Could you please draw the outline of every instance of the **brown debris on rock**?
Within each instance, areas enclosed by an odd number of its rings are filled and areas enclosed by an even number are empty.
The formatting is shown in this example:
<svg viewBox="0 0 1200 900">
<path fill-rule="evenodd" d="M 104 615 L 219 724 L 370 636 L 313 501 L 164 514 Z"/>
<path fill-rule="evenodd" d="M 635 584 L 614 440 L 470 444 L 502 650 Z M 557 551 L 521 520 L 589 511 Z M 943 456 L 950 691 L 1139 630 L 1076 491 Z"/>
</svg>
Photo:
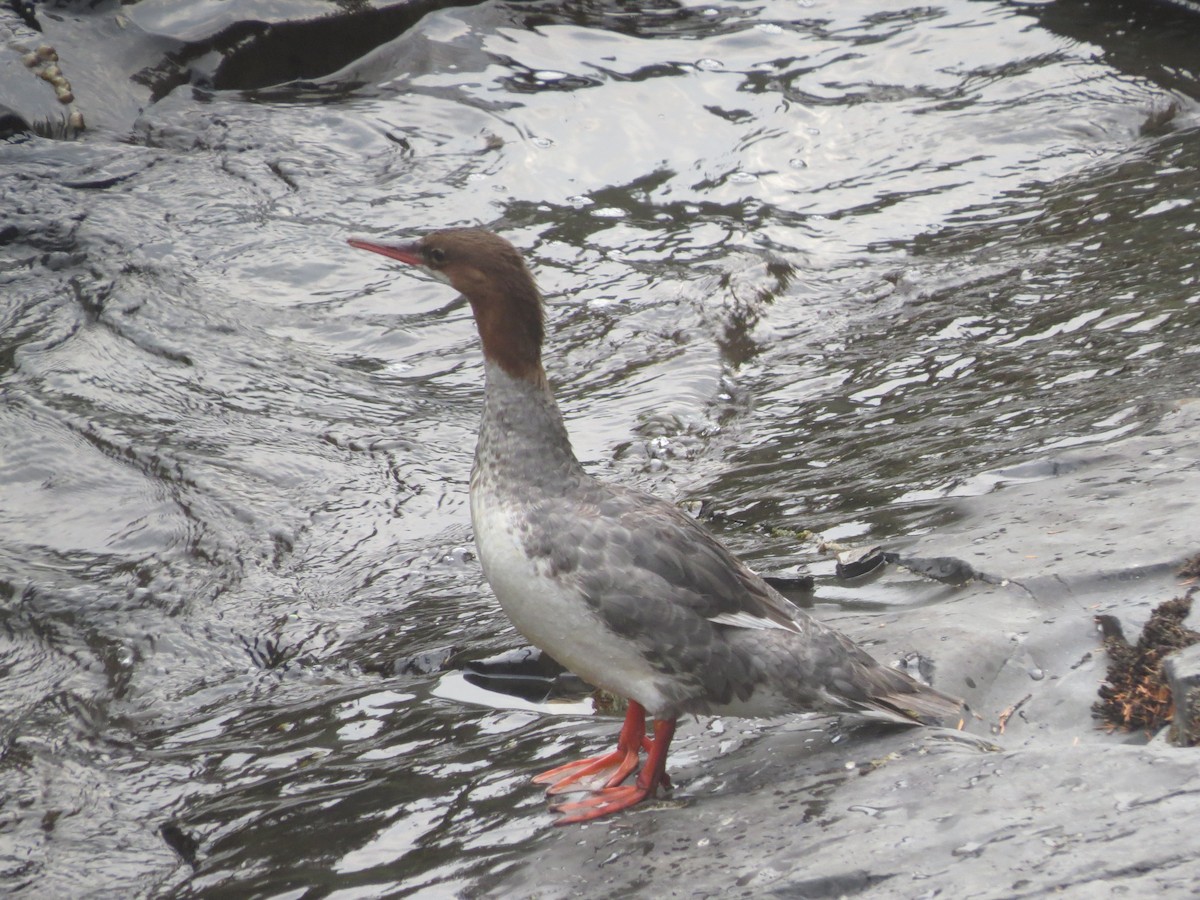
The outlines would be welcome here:
<svg viewBox="0 0 1200 900">
<path fill-rule="evenodd" d="M 1097 616 L 1096 620 L 1102 631 L 1109 662 L 1106 680 L 1099 688 L 1100 700 L 1092 706 L 1096 716 L 1104 720 L 1110 730 L 1143 728 L 1151 733 L 1171 721 L 1174 711 L 1171 691 L 1162 670 L 1163 659 L 1173 652 L 1200 642 L 1200 634 L 1182 625 L 1191 610 L 1192 594 L 1185 596 L 1162 603 L 1152 613 L 1135 646 L 1128 642 L 1117 619 L 1111 616 Z"/>
</svg>

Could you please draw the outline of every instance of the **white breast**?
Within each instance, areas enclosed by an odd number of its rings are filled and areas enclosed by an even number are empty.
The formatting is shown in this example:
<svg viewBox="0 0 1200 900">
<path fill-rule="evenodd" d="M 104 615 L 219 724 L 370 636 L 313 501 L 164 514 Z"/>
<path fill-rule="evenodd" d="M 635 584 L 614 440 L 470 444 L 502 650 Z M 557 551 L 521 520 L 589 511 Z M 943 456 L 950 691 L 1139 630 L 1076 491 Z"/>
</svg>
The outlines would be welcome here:
<svg viewBox="0 0 1200 900">
<path fill-rule="evenodd" d="M 609 630 L 570 581 L 549 575 L 548 567 L 530 558 L 519 544 L 520 529 L 513 510 L 484 496 L 483 491 L 471 491 L 471 507 L 476 543 L 484 573 L 502 608 L 525 638 L 583 679 L 619 696 L 638 701 L 652 713 L 667 705 L 656 683 L 664 676 L 654 671 L 634 645 Z"/>
</svg>

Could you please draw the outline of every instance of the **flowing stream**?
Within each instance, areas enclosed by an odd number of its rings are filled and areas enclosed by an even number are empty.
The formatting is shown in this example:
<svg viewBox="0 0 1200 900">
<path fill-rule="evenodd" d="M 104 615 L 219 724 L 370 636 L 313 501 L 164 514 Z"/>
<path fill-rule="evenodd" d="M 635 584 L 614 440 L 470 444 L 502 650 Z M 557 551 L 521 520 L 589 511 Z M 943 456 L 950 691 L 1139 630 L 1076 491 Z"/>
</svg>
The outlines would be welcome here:
<svg viewBox="0 0 1200 900">
<path fill-rule="evenodd" d="M 131 6 L 70 4 L 45 26 L 73 80 L 90 127 L 72 140 L 33 136 L 0 142 L 0 894 L 87 896 L 286 897 L 472 894 L 527 860 L 548 820 L 530 772 L 605 741 L 616 725 L 520 704 L 478 704 L 429 660 L 481 657 L 521 644 L 493 602 L 473 556 L 466 495 L 483 373 L 468 305 L 446 288 L 344 245 L 347 236 L 402 237 L 445 225 L 484 224 L 525 251 L 548 301 L 548 369 L 582 460 L 597 474 L 703 507 L 715 531 L 762 572 L 813 571 L 817 612 L 906 601 L 902 590 L 839 587 L 817 540 L 902 545 L 932 534 L 954 514 L 945 501 L 1045 473 L 1026 464 L 1057 448 L 1103 443 L 1150 428 L 1173 399 L 1196 394 L 1200 311 L 1200 65 L 1195 18 L 1116 4 L 971 2 L 905 7 L 879 2 L 495 2 L 443 8 L 402 7 L 411 20 L 355 45 L 273 31 L 328 64 L 285 77 L 180 51 L 211 15 L 257 20 L 253 4 L 143 2 Z"/>
</svg>

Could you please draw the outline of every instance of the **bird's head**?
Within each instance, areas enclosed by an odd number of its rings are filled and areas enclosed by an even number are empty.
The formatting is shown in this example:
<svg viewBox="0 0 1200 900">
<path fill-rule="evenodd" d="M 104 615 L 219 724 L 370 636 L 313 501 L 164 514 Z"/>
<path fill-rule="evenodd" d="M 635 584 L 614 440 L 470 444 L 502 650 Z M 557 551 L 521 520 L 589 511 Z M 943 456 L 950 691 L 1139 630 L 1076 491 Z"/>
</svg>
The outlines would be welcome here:
<svg viewBox="0 0 1200 900">
<path fill-rule="evenodd" d="M 481 338 L 485 356 L 513 376 L 532 380 L 543 379 L 540 355 L 544 329 L 541 299 L 533 279 L 518 251 L 505 238 L 481 229 L 457 228 L 432 232 L 417 240 L 392 244 L 357 238 L 349 239 L 348 243 L 355 248 L 368 250 L 417 268 L 455 288 L 469 299 Z"/>
</svg>

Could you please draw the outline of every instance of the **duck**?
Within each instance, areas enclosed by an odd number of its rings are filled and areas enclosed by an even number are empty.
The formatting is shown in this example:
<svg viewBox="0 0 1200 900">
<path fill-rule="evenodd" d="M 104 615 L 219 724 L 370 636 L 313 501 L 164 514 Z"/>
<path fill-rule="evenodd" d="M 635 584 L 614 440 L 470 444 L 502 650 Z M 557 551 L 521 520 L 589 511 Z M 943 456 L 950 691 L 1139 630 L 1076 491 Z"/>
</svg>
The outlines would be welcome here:
<svg viewBox="0 0 1200 900">
<path fill-rule="evenodd" d="M 588 822 L 626 810 L 672 788 L 666 762 L 678 720 L 685 715 L 772 717 L 798 713 L 848 714 L 908 725 L 963 724 L 965 703 L 880 662 L 845 635 L 808 614 L 771 587 L 689 514 L 664 499 L 592 476 L 578 461 L 543 365 L 545 318 L 542 296 L 520 252 L 508 240 L 488 230 L 468 227 L 438 230 L 395 244 L 355 237 L 348 244 L 414 268 L 451 287 L 469 300 L 483 354 L 484 400 L 469 488 L 471 522 L 482 571 L 501 608 L 525 639 L 589 683 L 629 702 L 615 750 L 554 767 L 532 779 L 545 787 L 558 825 Z M 563 800 L 557 795 L 583 791 L 582 799 Z"/>
</svg>

